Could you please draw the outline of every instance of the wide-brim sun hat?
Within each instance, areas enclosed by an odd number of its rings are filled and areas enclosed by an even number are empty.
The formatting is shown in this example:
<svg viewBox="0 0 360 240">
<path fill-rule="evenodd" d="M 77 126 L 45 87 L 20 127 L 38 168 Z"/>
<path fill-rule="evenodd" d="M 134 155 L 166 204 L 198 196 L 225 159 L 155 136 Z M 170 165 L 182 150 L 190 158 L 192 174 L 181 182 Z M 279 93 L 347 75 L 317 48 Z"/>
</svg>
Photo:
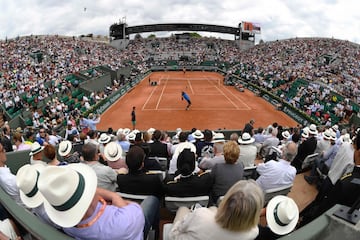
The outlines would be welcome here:
<svg viewBox="0 0 360 240">
<path fill-rule="evenodd" d="M 33 144 L 32 142 L 31 148 L 31 152 L 30 150 L 29 156 L 32 156 L 42 151 L 43 151 L 44 147 L 45 146 L 41 146 L 38 142 L 34 142 Z"/>
<path fill-rule="evenodd" d="M 132 131 L 128 128 L 124 128 L 123 130 L 123 134 L 126 135 L 127 135 Z"/>
<path fill-rule="evenodd" d="M 299 216 L 299 210 L 297 205 L 294 200 L 286 196 L 279 195 L 272 198 L 269 202 L 266 209 L 266 217 L 267 223 L 269 227 L 275 234 L 282 235 L 288 234 L 290 232 L 295 228 L 298 222 Z"/>
<path fill-rule="evenodd" d="M 123 130 L 125 130 L 123 128 L 119 128 L 116 133 L 117 136 L 121 134 L 123 134 Z"/>
<path fill-rule="evenodd" d="M 184 149 L 191 149 L 189 150 L 195 153 L 196 153 L 196 148 L 194 144 L 189 142 L 185 142 L 178 144 L 178 145 L 175 150 L 174 155 L 178 156 Z"/>
<path fill-rule="evenodd" d="M 42 164 L 26 164 L 19 169 L 16 175 L 16 184 L 19 189 L 20 196 L 21 200 L 27 207 L 31 208 L 35 208 L 39 206 L 43 203 L 44 199 L 41 193 L 38 188 L 38 179 L 42 170 L 46 167 Z"/>
<path fill-rule="evenodd" d="M 213 136 L 213 141 L 211 142 L 216 143 L 221 142 L 225 142 L 225 137 L 223 133 L 215 133 Z"/>
<path fill-rule="evenodd" d="M 44 207 L 47 214 L 54 223 L 62 227 L 67 228 L 75 226 L 81 221 L 88 209 L 94 197 L 97 186 L 97 177 L 95 171 L 90 167 L 82 163 L 75 163 L 64 166 L 47 166 L 41 173 L 38 182 L 38 187 L 44 198 Z"/>
<path fill-rule="evenodd" d="M 196 139 L 203 139 L 204 138 L 204 134 L 199 130 L 196 130 L 196 131 L 192 133 L 192 136 Z"/>
<path fill-rule="evenodd" d="M 106 145 L 104 149 L 104 153 L 106 160 L 111 161 L 115 161 L 119 160 L 122 156 L 122 149 L 120 145 L 116 142 L 110 142 L 110 143 Z"/>
<path fill-rule="evenodd" d="M 336 132 L 332 131 L 330 133 L 330 140 L 335 141 L 336 141 L 337 137 L 336 136 Z"/>
<path fill-rule="evenodd" d="M 103 133 L 100 135 L 100 139 L 99 137 L 98 141 L 100 144 L 105 144 L 110 142 L 111 140 L 111 136 L 105 133 Z"/>
<path fill-rule="evenodd" d="M 154 133 L 156 129 L 151 127 L 151 129 L 150 127 L 147 131 L 150 135 L 154 135 L 152 134 Z"/>
<path fill-rule="evenodd" d="M 319 133 L 318 132 L 317 128 L 315 124 L 311 124 L 309 127 L 309 134 L 315 135 Z"/>
<path fill-rule="evenodd" d="M 66 140 L 59 143 L 58 151 L 58 154 L 61 156 L 66 156 L 71 153 L 72 147 L 72 143 L 68 140 Z"/>
<path fill-rule="evenodd" d="M 302 135 L 301 133 L 301 137 L 306 138 L 310 137 L 309 136 L 309 129 L 310 128 L 306 127 L 303 129 Z"/>
<path fill-rule="evenodd" d="M 289 131 L 283 131 L 281 134 L 284 139 L 289 139 L 290 135 Z"/>
<path fill-rule="evenodd" d="M 326 129 L 323 134 L 323 138 L 326 140 L 330 140 L 331 136 L 331 134 L 330 134 L 332 130 L 328 129 Z"/>
<path fill-rule="evenodd" d="M 242 134 L 240 138 L 239 136 L 238 142 L 241 144 L 250 144 L 254 142 L 255 140 L 256 139 L 252 138 L 250 134 L 246 132 Z"/>
</svg>

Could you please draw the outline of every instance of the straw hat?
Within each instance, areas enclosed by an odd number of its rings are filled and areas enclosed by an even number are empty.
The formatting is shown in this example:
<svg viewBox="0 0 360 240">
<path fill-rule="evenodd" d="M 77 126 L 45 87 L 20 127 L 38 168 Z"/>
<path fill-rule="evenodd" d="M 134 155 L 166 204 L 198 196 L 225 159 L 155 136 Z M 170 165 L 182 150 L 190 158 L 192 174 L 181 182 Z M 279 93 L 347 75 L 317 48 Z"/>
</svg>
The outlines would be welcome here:
<svg viewBox="0 0 360 240">
<path fill-rule="evenodd" d="M 215 133 L 213 139 L 212 143 L 213 142 L 214 143 L 221 142 L 225 142 L 225 137 L 223 133 Z"/>
<path fill-rule="evenodd" d="M 128 128 L 124 128 L 123 130 L 123 134 L 126 135 L 127 135 L 132 131 Z"/>
<path fill-rule="evenodd" d="M 72 143 L 68 140 L 66 140 L 59 143 L 58 151 L 58 154 L 63 157 L 68 155 L 71 152 L 72 148 Z"/>
<path fill-rule="evenodd" d="M 266 218 L 269 228 L 275 233 L 279 235 L 283 235 L 287 234 L 292 231 L 295 227 L 298 221 L 299 216 L 299 212 L 298 207 L 294 201 L 294 200 L 286 196 L 278 195 L 271 199 L 267 206 L 266 213 Z"/>
<path fill-rule="evenodd" d="M 323 134 L 323 138 L 326 140 L 330 140 L 331 136 L 331 134 L 329 134 L 333 131 L 329 129 L 326 129 Z"/>
<path fill-rule="evenodd" d="M 43 151 L 44 147 L 45 146 L 41 146 L 38 142 L 34 142 L 33 144 L 32 142 L 31 149 L 31 153 L 30 151 L 29 156 L 32 156 L 42 151 Z"/>
<path fill-rule="evenodd" d="M 41 164 L 37 164 L 29 165 L 31 164 L 26 164 L 19 169 L 16 175 L 16 183 L 19 189 L 20 195 L 20 197 L 22 201 L 27 207 L 31 208 L 35 208 L 42 204 L 43 202 L 43 197 L 39 190 L 37 185 L 39 176 L 41 171 L 45 168 L 45 165 Z"/>
<path fill-rule="evenodd" d="M 102 133 L 100 136 L 100 138 L 98 140 L 99 143 L 104 144 L 109 143 L 111 140 L 111 136 L 105 133 Z"/>
<path fill-rule="evenodd" d="M 111 142 L 105 146 L 104 150 L 104 154 L 107 160 L 110 161 L 115 161 L 119 160 L 122 156 L 122 149 L 120 145 L 118 143 L 114 142 Z"/>
<path fill-rule="evenodd" d="M 308 138 L 309 136 L 309 129 L 310 128 L 306 127 L 303 129 L 303 131 L 301 135 L 303 138 Z"/>
<path fill-rule="evenodd" d="M 52 221 L 58 225 L 65 228 L 72 227 L 79 223 L 88 209 L 94 197 L 97 186 L 97 179 L 96 174 L 93 169 L 85 164 L 79 163 L 75 163 L 60 167 L 56 166 L 47 166 L 41 173 L 38 182 L 38 187 L 44 198 L 44 207 L 47 214 Z"/>
<path fill-rule="evenodd" d="M 287 140 L 288 138 L 289 140 L 290 135 L 289 131 L 285 130 L 287 131 L 284 131 L 281 133 L 283 138 Z"/>
<path fill-rule="evenodd" d="M 204 134 L 199 130 L 196 130 L 196 131 L 192 133 L 192 136 L 196 139 L 200 139 L 204 138 Z"/>
<path fill-rule="evenodd" d="M 311 124 L 309 127 L 309 132 L 307 133 L 314 135 L 318 134 L 318 132 L 317 128 L 315 124 Z"/>
<path fill-rule="evenodd" d="M 243 133 L 241 137 L 239 137 L 238 142 L 241 144 L 250 144 L 254 142 L 255 140 L 255 139 L 251 137 L 251 136 L 248 132 L 244 132 L 246 133 Z"/>
</svg>

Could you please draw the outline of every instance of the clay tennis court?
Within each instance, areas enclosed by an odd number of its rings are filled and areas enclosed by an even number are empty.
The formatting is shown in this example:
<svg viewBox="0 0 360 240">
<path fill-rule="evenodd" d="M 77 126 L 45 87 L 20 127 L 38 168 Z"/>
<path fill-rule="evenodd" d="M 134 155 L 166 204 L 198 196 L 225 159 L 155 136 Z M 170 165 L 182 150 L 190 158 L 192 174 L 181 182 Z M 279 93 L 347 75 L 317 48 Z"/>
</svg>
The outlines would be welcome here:
<svg viewBox="0 0 360 240">
<path fill-rule="evenodd" d="M 296 122 L 284 113 L 275 109 L 275 107 L 260 97 L 255 96 L 253 92 L 247 90 L 240 92 L 233 87 L 223 85 L 223 76 L 217 73 L 211 72 L 188 72 L 185 73 L 181 72 L 157 72 L 153 73 L 128 93 L 121 98 L 102 114 L 101 121 L 96 128 L 105 130 L 111 127 L 115 129 L 127 127 L 131 129 L 131 115 L 132 107 L 136 106 L 136 128 L 140 130 L 148 130 L 150 127 L 163 130 L 174 130 L 179 127 L 185 130 L 189 130 L 194 127 L 200 129 L 207 129 L 215 130 L 219 129 L 236 130 L 242 129 L 251 118 L 255 119 L 255 128 L 262 126 L 265 127 L 273 122 L 277 122 L 281 125 L 287 127 L 296 126 Z M 185 100 L 181 101 L 181 91 L 185 91 L 191 98 L 192 105 L 188 111 L 185 110 L 187 103 Z M 158 82 L 156 86 L 149 85 L 149 77 L 151 82 Z"/>
</svg>

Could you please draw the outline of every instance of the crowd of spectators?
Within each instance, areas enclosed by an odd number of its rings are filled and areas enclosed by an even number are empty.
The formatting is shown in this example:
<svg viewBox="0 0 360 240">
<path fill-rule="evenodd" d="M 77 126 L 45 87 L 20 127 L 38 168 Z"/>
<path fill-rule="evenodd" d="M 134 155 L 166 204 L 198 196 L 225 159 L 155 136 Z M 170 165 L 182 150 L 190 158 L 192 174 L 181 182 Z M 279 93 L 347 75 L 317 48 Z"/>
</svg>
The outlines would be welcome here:
<svg viewBox="0 0 360 240">
<path fill-rule="evenodd" d="M 130 65 L 134 74 L 146 72 L 151 66 L 164 64 L 168 61 L 175 60 L 181 65 L 198 65 L 208 61 L 226 62 L 230 67 L 227 74 L 237 74 L 246 80 L 276 93 L 279 88 L 285 99 L 296 108 L 300 108 L 311 116 L 319 117 L 327 129 L 334 135 L 339 128 L 330 120 L 331 114 L 342 120 L 353 111 L 351 101 L 359 104 L 359 47 L 351 42 L 332 39 L 293 39 L 260 44 L 250 50 L 241 52 L 233 41 L 210 38 L 202 38 L 178 39 L 174 37 L 159 39 L 147 39 L 137 38 L 131 41 L 125 50 L 119 51 L 104 43 L 88 41 L 73 37 L 47 36 L 29 36 L 0 42 L 0 102 L 6 110 L 13 109 L 25 109 L 31 112 L 32 124 L 38 132 L 20 130 L 12 133 L 7 123 L 3 128 L 1 142 L 7 152 L 31 149 L 31 163 L 46 165 L 42 160 L 43 148 L 53 164 L 64 165 L 71 163 L 82 162 L 92 167 L 98 177 L 97 186 L 112 191 L 123 191 L 124 181 L 132 181 L 140 176 L 144 177 L 148 171 L 165 170 L 156 157 L 167 158 L 166 170 L 170 173 L 159 183 L 158 179 L 153 178 L 154 186 L 136 192 L 136 186 L 131 188 L 131 193 L 152 194 L 158 197 L 165 195 L 179 196 L 200 195 L 210 195 L 212 205 L 237 181 L 243 178 L 244 167 L 255 164 L 255 153 L 260 155 L 267 162 L 259 167 L 260 178 L 277 179 L 273 184 L 267 181 L 271 187 L 293 182 L 295 172 L 302 171 L 301 164 L 308 155 L 315 151 L 317 143 L 327 136 L 322 128 L 320 132 L 314 124 L 300 131 L 291 128 L 286 135 L 280 127 L 274 124 L 261 131 L 247 133 L 226 143 L 224 137 L 209 130 L 201 131 L 195 129 L 192 134 L 180 131 L 172 140 L 159 130 L 143 133 L 122 129 L 116 132 L 116 137 L 111 132 L 98 136 L 95 125 L 100 121 L 100 117 L 92 114 L 85 118 L 75 104 L 79 102 L 89 110 L 93 104 L 107 97 L 108 92 L 93 93 L 80 99 L 74 99 L 74 104 L 66 105 L 61 98 L 54 97 L 42 110 L 24 100 L 36 96 L 35 103 L 58 93 L 70 95 L 75 86 L 66 80 L 67 76 L 101 65 L 108 65 L 113 71 Z M 326 165 L 330 177 L 321 193 L 325 197 L 347 169 L 351 162 L 344 165 L 339 163 L 343 156 L 342 146 L 347 146 L 350 138 L 345 131 L 341 136 L 339 131 L 333 144 L 337 144 L 336 152 L 331 152 L 332 159 Z M 287 95 L 296 79 L 306 79 L 308 84 L 298 86 L 293 96 Z M 58 136 L 53 128 L 66 122 L 67 127 L 66 136 Z M 270 167 L 283 172 L 286 179 L 281 179 L 265 170 Z M 279 159 L 271 159 L 270 152 L 272 147 L 279 148 Z M 227 172 L 231 172 L 235 168 L 241 172 L 229 180 Z M 56 145 L 61 151 L 59 161 L 53 153 Z M 88 77 L 100 76 L 100 72 L 93 70 Z M 338 100 L 331 92 L 344 96 L 344 100 Z M 124 84 L 117 78 L 115 84 L 108 89 Z M 324 149 L 318 153 L 322 157 L 330 154 Z M 251 154 L 244 154 L 251 145 Z M 106 192 L 102 192 L 103 196 L 113 196 Z M 74 153 L 70 153 L 67 148 L 73 148 Z M 129 178 L 118 175 L 127 173 Z M 215 158 L 218 164 L 212 164 Z M 19 98 L 24 93 L 25 99 Z M 160 157 L 156 151 L 162 152 Z M 316 164 L 321 165 L 321 160 Z"/>
<path fill-rule="evenodd" d="M 349 156 L 343 149 L 348 149 L 352 137 L 360 137 L 360 132 L 355 133 L 350 129 L 344 129 L 341 133 L 336 125 L 325 129 L 312 124 L 301 129 L 301 139 L 298 139 L 298 131 L 292 129 L 284 130 L 278 124 L 274 123 L 261 132 L 263 141 L 258 143 L 262 149 L 267 139 L 276 138 L 276 144 L 272 146 L 279 152 L 278 156 L 268 158 L 270 152 L 261 160 L 244 161 L 244 157 L 251 157 L 247 147 L 253 147 L 256 155 L 255 139 L 248 132 L 244 132 L 238 139 L 225 139 L 224 134 L 207 129 L 203 130 L 196 129 L 191 133 L 179 130 L 176 137 L 170 138 L 165 132 L 158 129 L 150 129 L 144 132 L 122 128 L 99 135 L 96 130 L 90 130 L 86 134 L 79 129 L 73 128 L 69 123 L 69 129 L 81 132 L 79 138 L 62 141 L 58 147 L 58 158 L 55 153 L 56 149 L 44 134 L 43 128 L 35 139 L 26 143 L 30 148 L 30 165 L 41 165 L 48 170 L 41 170 L 40 174 L 49 171 L 55 176 L 63 170 L 57 170 L 52 167 L 63 168 L 76 162 L 80 167 L 70 167 L 69 171 L 81 169 L 80 164 L 88 165 L 84 169 L 91 172 L 97 180 L 92 182 L 107 195 L 116 192 L 156 196 L 151 201 L 154 207 L 150 208 L 143 206 L 143 213 L 146 219 L 147 214 L 153 216 L 158 209 L 160 200 L 165 196 L 181 197 L 210 196 L 210 205 L 214 206 L 218 205 L 224 195 L 226 200 L 230 190 L 240 180 L 252 178 L 258 180 L 242 184 L 256 185 L 259 190 L 259 197 L 263 198 L 261 191 L 267 190 L 293 184 L 296 174 L 303 171 L 301 164 L 306 156 L 315 152 L 319 152 L 319 164 L 326 161 L 327 173 L 330 180 L 322 182 L 320 194 L 316 202 L 332 194 L 333 189 L 340 190 L 336 184 L 342 175 L 353 171 L 354 163 L 351 158 L 343 161 L 344 156 Z M 73 236 L 79 234 L 75 228 L 60 221 L 52 216 L 53 212 L 48 212 L 49 216 L 45 215 L 39 215 L 51 219 L 50 224 L 63 227 L 65 232 Z M 16 186 L 4 181 L 0 183 L 6 191 L 11 191 L 11 196 L 19 201 Z M 246 167 L 254 167 L 258 174 L 245 175 Z M 165 158 L 168 164 L 152 164 L 159 158 Z M 154 217 L 149 223 L 158 229 L 158 217 Z M 150 229 L 144 225 L 138 226 L 139 234 L 143 228 L 145 236 Z M 346 197 L 346 204 L 351 205 L 355 197 Z M 321 142 L 332 139 L 333 148 Z M 329 207 L 343 200 L 334 198 Z M 22 135 L 17 132 L 16 137 L 21 142 Z M 253 227 L 257 225 L 259 220 L 257 215 Z M 179 226 L 175 225 L 173 231 L 179 231 Z M 312 178 L 316 177 L 316 172 L 312 171 Z M 62 182 L 58 182 L 57 186 L 64 186 Z M 20 186 L 20 192 L 27 189 Z M 2 141 L 1 150 L 6 142 Z M 330 162 L 325 156 L 331 156 Z M 263 199 L 259 203 L 263 208 Z M 258 234 L 254 229 L 254 237 Z M 50 160 L 44 161 L 44 156 Z M 255 211 L 261 211 L 258 206 Z M 20 174 L 26 170 L 19 170 Z M 0 170 L 7 167 L 3 165 Z M 240 214 L 238 218 L 245 217 Z M 50 182 L 42 182 L 46 185 Z M 82 219 L 78 216 L 78 222 Z M 170 173 L 169 167 L 173 168 Z M 3 163 L 7 162 L 5 157 Z M 24 169 L 28 168 L 27 164 Z"/>
</svg>

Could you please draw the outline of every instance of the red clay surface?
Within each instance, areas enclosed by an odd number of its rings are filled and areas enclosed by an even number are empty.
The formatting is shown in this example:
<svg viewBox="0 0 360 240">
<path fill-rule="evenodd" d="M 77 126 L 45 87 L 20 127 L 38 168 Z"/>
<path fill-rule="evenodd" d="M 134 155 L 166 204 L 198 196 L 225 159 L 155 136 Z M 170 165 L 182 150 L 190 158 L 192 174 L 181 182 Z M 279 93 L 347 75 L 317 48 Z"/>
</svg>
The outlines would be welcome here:
<svg viewBox="0 0 360 240">
<path fill-rule="evenodd" d="M 275 109 L 274 106 L 247 90 L 240 92 L 233 87 L 223 85 L 223 76 L 217 73 L 209 72 L 160 72 L 155 72 L 150 75 L 151 81 L 158 81 L 158 86 L 149 86 L 149 78 L 145 79 L 131 91 L 121 98 L 102 114 L 101 121 L 96 128 L 105 130 L 111 127 L 115 130 L 119 128 L 123 128 L 127 127 L 132 129 L 131 120 L 131 115 L 132 107 L 136 106 L 136 115 L 137 121 L 136 128 L 140 130 L 148 130 L 150 127 L 163 130 L 174 130 L 179 127 L 185 130 L 189 130 L 194 127 L 202 130 L 207 128 L 213 130 L 221 129 L 234 130 L 243 129 L 244 126 L 252 117 L 255 121 L 255 128 L 260 127 L 265 127 L 274 122 L 286 127 L 297 126 L 296 122 L 284 113 Z M 185 110 L 187 102 L 181 100 L 181 91 L 184 91 L 190 96 L 192 105 L 188 111 Z"/>
</svg>

